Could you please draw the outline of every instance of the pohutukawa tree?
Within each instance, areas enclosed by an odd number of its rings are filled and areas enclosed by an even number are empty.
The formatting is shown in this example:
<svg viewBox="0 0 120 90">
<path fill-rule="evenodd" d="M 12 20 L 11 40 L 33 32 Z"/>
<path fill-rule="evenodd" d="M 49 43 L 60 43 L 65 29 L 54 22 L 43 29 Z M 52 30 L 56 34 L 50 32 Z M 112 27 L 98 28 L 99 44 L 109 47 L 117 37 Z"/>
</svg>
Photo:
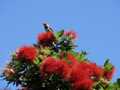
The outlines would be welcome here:
<svg viewBox="0 0 120 90">
<path fill-rule="evenodd" d="M 76 38 L 76 33 L 73 31 L 65 31 L 63 30 L 56 32 L 47 24 L 43 24 L 45 29 L 45 32 L 40 33 L 37 37 L 37 43 L 28 46 L 28 45 L 23 46 L 17 49 L 13 55 L 12 56 L 11 60 L 6 66 L 2 75 L 2 76 L 8 83 L 9 84 L 13 84 L 17 86 L 21 86 L 20 90 L 120 90 L 120 82 L 119 78 L 115 83 L 111 82 L 112 78 L 113 75 L 115 71 L 115 67 L 110 63 L 108 59 L 105 62 L 102 67 L 98 65 L 94 62 L 92 62 L 85 56 L 87 55 L 86 51 L 76 52 L 74 48 L 77 46 L 73 43 Z"/>
</svg>

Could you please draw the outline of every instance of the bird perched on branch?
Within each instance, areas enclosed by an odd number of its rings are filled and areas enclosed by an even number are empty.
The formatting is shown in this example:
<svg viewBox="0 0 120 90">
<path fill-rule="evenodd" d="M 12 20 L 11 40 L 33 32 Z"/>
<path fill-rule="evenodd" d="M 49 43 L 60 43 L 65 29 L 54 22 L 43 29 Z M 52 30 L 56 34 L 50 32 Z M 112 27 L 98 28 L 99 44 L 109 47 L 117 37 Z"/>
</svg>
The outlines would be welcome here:
<svg viewBox="0 0 120 90">
<path fill-rule="evenodd" d="M 51 31 L 49 32 L 53 32 L 53 29 L 48 25 L 50 24 L 44 23 L 43 24 L 44 28 L 46 32 Z"/>
</svg>

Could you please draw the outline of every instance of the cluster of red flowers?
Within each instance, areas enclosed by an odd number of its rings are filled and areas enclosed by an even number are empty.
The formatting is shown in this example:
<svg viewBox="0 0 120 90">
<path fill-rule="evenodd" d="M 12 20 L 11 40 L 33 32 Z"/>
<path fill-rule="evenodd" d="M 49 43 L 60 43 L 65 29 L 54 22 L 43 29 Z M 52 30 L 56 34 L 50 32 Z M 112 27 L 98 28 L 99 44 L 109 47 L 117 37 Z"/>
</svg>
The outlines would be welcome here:
<svg viewBox="0 0 120 90">
<path fill-rule="evenodd" d="M 16 53 L 16 58 L 19 60 L 25 60 L 31 62 L 33 62 L 35 59 L 37 55 L 37 51 L 35 47 L 31 46 L 24 46 L 20 48 L 19 48 L 17 52 Z"/>
<path fill-rule="evenodd" d="M 48 57 L 48 58 L 44 60 L 41 66 L 41 71 L 43 76 L 54 74 L 60 75 L 63 79 L 68 81 L 72 83 L 71 84 L 73 88 L 72 90 L 92 90 L 92 88 L 95 82 L 99 80 L 100 80 L 100 79 L 104 74 L 104 69 L 99 66 L 98 67 L 95 63 L 87 62 L 83 61 L 85 62 L 78 62 L 73 55 L 69 53 L 67 56 L 68 57 L 67 59 L 72 63 L 68 63 L 64 60 L 58 60 L 52 57 Z M 111 72 L 107 73 L 108 76 L 106 77 L 109 77 L 113 75 L 113 73 L 109 73 Z"/>
</svg>

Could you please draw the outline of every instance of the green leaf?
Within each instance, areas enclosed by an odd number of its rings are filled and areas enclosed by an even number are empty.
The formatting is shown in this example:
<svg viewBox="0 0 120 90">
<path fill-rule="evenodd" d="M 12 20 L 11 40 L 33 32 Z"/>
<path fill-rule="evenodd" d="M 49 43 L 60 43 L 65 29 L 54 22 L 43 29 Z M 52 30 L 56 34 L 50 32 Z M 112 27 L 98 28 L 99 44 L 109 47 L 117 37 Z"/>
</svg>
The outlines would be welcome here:
<svg viewBox="0 0 120 90">
<path fill-rule="evenodd" d="M 109 61 L 111 60 L 107 59 L 104 64 L 104 69 L 107 71 L 111 71 L 113 67 L 113 66 Z"/>
<path fill-rule="evenodd" d="M 60 37 L 64 34 L 64 30 L 60 30 L 62 31 L 59 31 L 55 33 L 55 37 L 58 39 Z"/>
<path fill-rule="evenodd" d="M 105 90 L 120 90 L 120 88 L 117 83 L 112 83 L 108 85 L 108 88 L 107 86 Z"/>
<path fill-rule="evenodd" d="M 57 58 L 59 58 L 59 53 L 53 52 L 51 52 L 52 56 L 52 57 Z"/>
<path fill-rule="evenodd" d="M 72 50 L 71 49 L 71 54 L 75 56 L 75 57 L 78 56 L 78 53 Z"/>
<path fill-rule="evenodd" d="M 120 89 L 120 79 L 117 79 L 117 83 Z"/>
<path fill-rule="evenodd" d="M 83 51 L 80 53 L 76 52 L 72 50 L 70 52 L 79 62 L 85 60 L 86 60 L 86 54 L 88 54 L 84 51 Z"/>
<path fill-rule="evenodd" d="M 76 58 L 80 61 L 86 60 L 86 55 L 88 54 L 84 51 L 83 51 L 79 54 L 78 54 Z"/>
<path fill-rule="evenodd" d="M 45 54 L 48 55 L 52 54 L 51 53 L 51 52 L 50 48 L 44 48 L 40 50 Z"/>
<path fill-rule="evenodd" d="M 102 83 L 98 83 L 94 88 L 93 90 L 104 90 L 104 87 L 100 84 Z"/>
<path fill-rule="evenodd" d="M 41 62 L 40 58 L 36 58 L 34 62 L 36 65 L 39 65 Z"/>
<path fill-rule="evenodd" d="M 107 59 L 106 60 L 104 64 L 105 67 L 107 64 L 109 64 L 109 61 L 111 60 Z"/>
</svg>

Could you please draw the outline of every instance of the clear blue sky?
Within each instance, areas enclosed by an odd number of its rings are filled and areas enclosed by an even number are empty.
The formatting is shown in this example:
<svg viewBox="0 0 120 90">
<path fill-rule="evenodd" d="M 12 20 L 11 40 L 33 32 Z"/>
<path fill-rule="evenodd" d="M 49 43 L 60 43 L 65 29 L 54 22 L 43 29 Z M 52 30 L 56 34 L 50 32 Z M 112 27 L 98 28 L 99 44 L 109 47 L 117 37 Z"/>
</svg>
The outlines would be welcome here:
<svg viewBox="0 0 120 90">
<path fill-rule="evenodd" d="M 22 45 L 35 43 L 37 33 L 41 32 L 43 28 L 42 23 L 47 21 L 48 22 L 57 30 L 59 30 L 63 28 L 67 29 L 71 28 L 75 30 L 79 36 L 77 43 L 78 45 L 79 43 L 79 50 L 87 50 L 89 54 L 88 57 L 93 61 L 98 62 L 96 63 L 102 65 L 104 61 L 106 58 L 110 58 L 112 63 L 116 66 L 117 71 L 114 77 L 114 80 L 120 76 L 120 68 L 119 70 L 120 64 L 120 0 L 0 0 L 0 42 L 1 40 L 0 47 L 0 69 L 4 69 L 3 68 L 10 58 L 11 53 L 16 50 L 16 48 L 20 47 Z M 6 82 L 4 81 L 0 81 L 0 87 L 5 87 Z M 12 90 L 14 90 L 13 86 L 11 85 Z"/>
</svg>

